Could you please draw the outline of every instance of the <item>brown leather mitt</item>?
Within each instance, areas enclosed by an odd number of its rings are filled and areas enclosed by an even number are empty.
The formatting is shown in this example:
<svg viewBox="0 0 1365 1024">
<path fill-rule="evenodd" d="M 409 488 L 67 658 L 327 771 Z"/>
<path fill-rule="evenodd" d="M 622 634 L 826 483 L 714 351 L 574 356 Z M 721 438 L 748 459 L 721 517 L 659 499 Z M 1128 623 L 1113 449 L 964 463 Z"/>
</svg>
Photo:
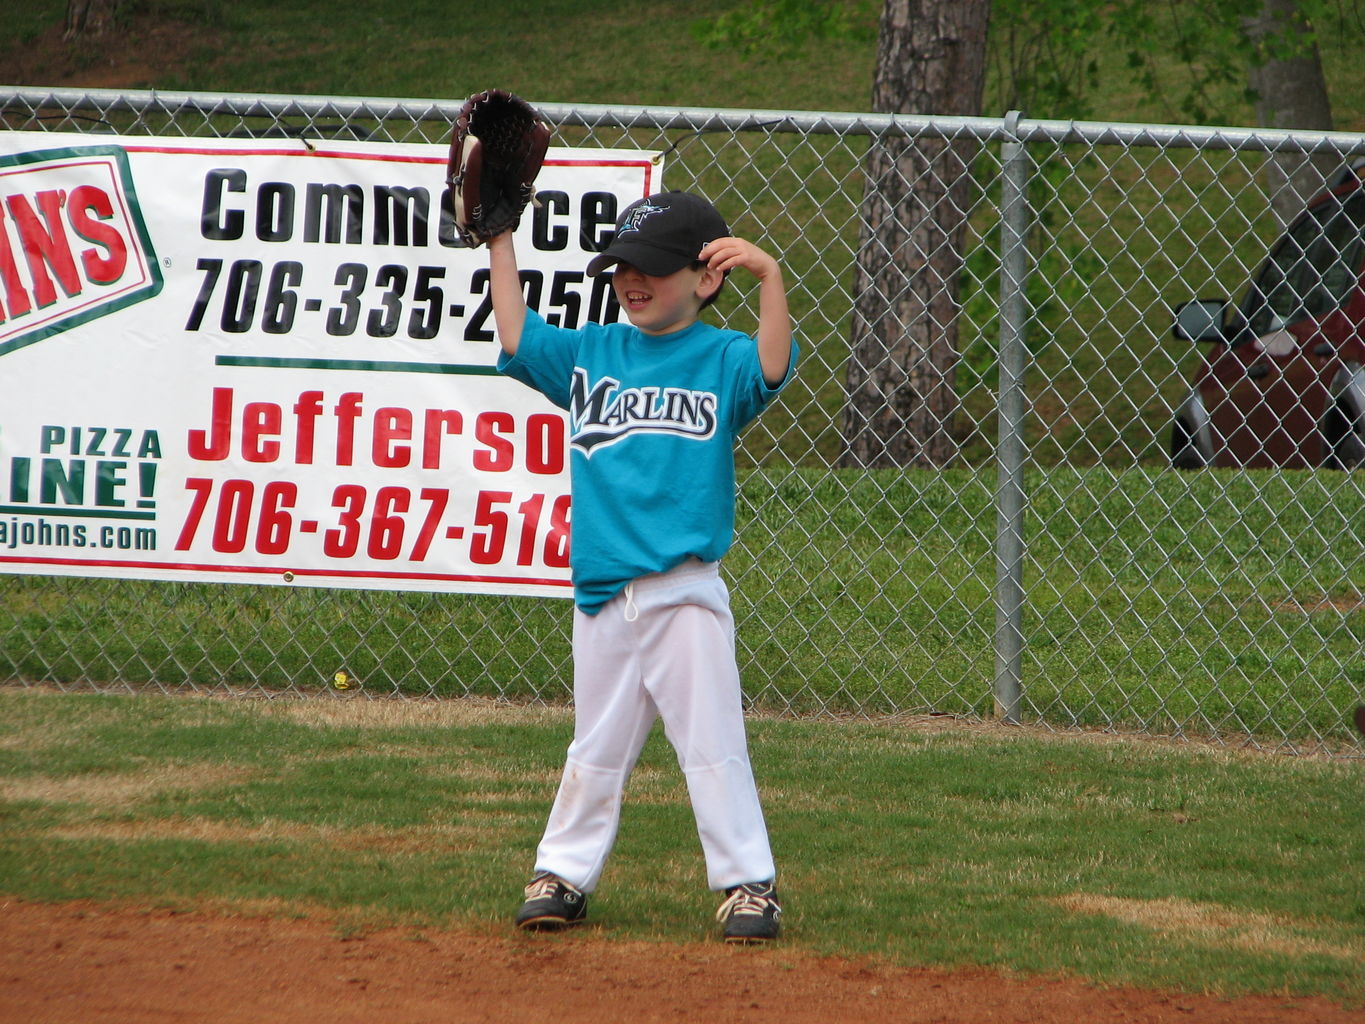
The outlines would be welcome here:
<svg viewBox="0 0 1365 1024">
<path fill-rule="evenodd" d="M 455 226 L 464 242 L 474 248 L 505 232 L 516 228 L 526 205 L 534 199 L 534 181 L 542 165 L 550 138 L 550 128 L 536 111 L 520 97 L 503 90 L 491 89 L 470 97 L 463 106 L 453 128 L 447 168 Z"/>
</svg>

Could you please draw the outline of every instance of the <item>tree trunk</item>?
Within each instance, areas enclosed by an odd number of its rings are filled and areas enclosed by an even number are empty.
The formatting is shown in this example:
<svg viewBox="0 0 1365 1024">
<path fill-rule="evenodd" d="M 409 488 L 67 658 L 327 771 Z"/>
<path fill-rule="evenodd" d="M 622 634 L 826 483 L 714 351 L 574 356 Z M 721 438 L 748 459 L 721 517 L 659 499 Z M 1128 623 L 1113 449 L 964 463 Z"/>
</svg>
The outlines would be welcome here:
<svg viewBox="0 0 1365 1024">
<path fill-rule="evenodd" d="M 970 168 L 974 145 L 930 138 L 914 139 L 892 134 L 872 141 L 869 150 L 856 273 L 850 360 L 846 370 L 843 464 L 855 466 L 946 466 L 958 452 L 951 424 L 958 403 L 955 378 L 962 243 L 973 191 Z M 990 0 L 884 0 L 872 105 L 877 112 L 977 115 L 981 109 Z"/>
<path fill-rule="evenodd" d="M 1260 16 L 1245 23 L 1245 30 L 1263 56 L 1249 68 L 1249 86 L 1256 95 L 1255 112 L 1258 126 L 1285 129 L 1332 130 L 1332 114 L 1319 51 L 1315 43 L 1304 39 L 1308 29 L 1295 0 L 1264 0 Z M 1303 211 L 1307 201 L 1320 192 L 1341 158 L 1324 154 L 1313 156 L 1286 152 L 1272 155 L 1266 166 L 1266 182 L 1277 218 L 1285 225 Z M 1275 52 L 1284 53 L 1288 56 L 1272 56 Z"/>
<path fill-rule="evenodd" d="M 119 0 L 67 0 L 63 39 L 69 41 L 80 37 L 101 35 L 114 27 Z"/>
</svg>

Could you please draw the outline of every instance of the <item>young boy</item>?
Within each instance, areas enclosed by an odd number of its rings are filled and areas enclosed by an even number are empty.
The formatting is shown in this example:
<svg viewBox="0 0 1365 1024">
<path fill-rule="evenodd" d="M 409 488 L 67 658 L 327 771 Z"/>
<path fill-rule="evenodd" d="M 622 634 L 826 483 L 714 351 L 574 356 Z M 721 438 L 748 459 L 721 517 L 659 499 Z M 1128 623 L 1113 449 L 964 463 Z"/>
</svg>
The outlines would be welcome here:
<svg viewBox="0 0 1365 1024">
<path fill-rule="evenodd" d="M 734 539 L 734 437 L 788 381 L 796 356 L 781 271 L 775 259 L 751 243 L 734 237 L 712 204 L 691 193 L 665 191 L 626 207 L 610 246 L 587 264 L 592 277 L 614 266 L 613 289 L 629 323 L 553 328 L 525 305 L 511 232 L 490 241 L 491 297 L 502 352 L 497 367 L 568 410 L 570 419 L 575 730 L 558 791 L 516 923 L 526 929 L 555 929 L 581 923 L 616 835 L 624 787 L 656 717 L 662 718 L 688 787 L 712 889 L 727 893 L 718 914 L 727 942 L 760 942 L 778 937 L 781 914 L 767 832 L 748 756 L 729 596 L 716 565 Z M 735 266 L 751 272 L 759 281 L 759 324 L 756 339 L 698 321 Z"/>
</svg>

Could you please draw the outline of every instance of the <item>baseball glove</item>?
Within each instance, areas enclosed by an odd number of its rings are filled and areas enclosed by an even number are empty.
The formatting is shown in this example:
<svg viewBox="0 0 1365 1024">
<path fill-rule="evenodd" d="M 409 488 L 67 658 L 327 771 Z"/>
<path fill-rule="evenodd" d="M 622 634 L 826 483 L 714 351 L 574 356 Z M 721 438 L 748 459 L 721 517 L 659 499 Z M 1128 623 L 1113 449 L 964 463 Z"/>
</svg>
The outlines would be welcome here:
<svg viewBox="0 0 1365 1024">
<path fill-rule="evenodd" d="M 543 162 L 551 131 L 539 114 L 520 97 L 494 88 L 470 97 L 464 104 L 453 127 L 446 176 L 452 199 L 455 226 L 464 243 L 473 248 L 518 225 L 525 206 L 534 199 L 534 180 Z"/>
</svg>

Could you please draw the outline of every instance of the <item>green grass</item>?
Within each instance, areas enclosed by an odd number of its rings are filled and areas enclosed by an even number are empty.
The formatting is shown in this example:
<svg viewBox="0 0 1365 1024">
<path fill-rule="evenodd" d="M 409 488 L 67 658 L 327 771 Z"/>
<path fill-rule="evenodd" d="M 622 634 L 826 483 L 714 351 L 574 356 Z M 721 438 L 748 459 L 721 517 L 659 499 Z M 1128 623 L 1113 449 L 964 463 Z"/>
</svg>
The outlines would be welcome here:
<svg viewBox="0 0 1365 1024">
<path fill-rule="evenodd" d="M 1357 862 L 1365 831 L 1359 809 L 1361 763 L 1240 754 L 1109 738 L 1047 738 L 1028 731 L 890 722 L 829 724 L 755 719 L 750 740 L 789 908 L 787 943 L 815 953 L 879 957 L 903 965 L 978 965 L 1012 972 L 1079 975 L 1103 984 L 1141 984 L 1220 993 L 1318 994 L 1353 1005 L 1365 1004 L 1365 895 Z M 335 700 L 305 702 L 68 695 L 0 688 L 0 893 L 17 899 L 101 901 L 317 917 L 349 930 L 384 926 L 507 928 L 555 787 L 572 724 L 566 713 L 485 704 Z M 710 936 L 712 910 L 683 781 L 657 729 L 628 790 L 620 840 L 594 902 L 595 932 L 611 940 L 692 941 Z"/>
<path fill-rule="evenodd" d="M 1365 572 L 1355 511 L 1365 504 L 1362 476 L 1330 472 L 1176 472 L 1098 468 L 1035 470 L 1027 474 L 1023 690 L 1025 720 L 1061 727 L 1099 727 L 1359 750 L 1348 714 L 1365 690 Z M 996 479 L 993 471 L 855 473 L 788 468 L 752 471 L 740 480 L 738 541 L 724 563 L 732 586 L 746 690 L 761 709 L 833 713 L 930 712 L 988 719 L 993 714 Z M 570 687 L 568 602 L 530 599 L 8 577 L 0 609 L 0 678 L 38 682 L 319 692 L 340 667 L 359 677 L 368 693 L 563 700 Z"/>
<path fill-rule="evenodd" d="M 1361 508 L 1361 481 L 1344 474 L 1113 472 L 1100 468 L 1028 473 L 1024 691 L 1033 716 L 1057 724 L 1140 726 L 1158 732 L 1298 734 L 1353 740 L 1345 714 L 1365 688 L 1365 668 L 1357 654 L 1365 644 L 1365 577 L 1352 510 Z M 994 627 L 994 474 L 966 472 L 849 475 L 804 472 L 750 477 L 740 496 L 753 502 L 728 565 L 735 578 L 741 638 L 754 644 L 745 679 L 752 693 L 769 684 L 790 696 L 799 678 L 810 698 L 843 707 L 988 715 Z"/>
</svg>

